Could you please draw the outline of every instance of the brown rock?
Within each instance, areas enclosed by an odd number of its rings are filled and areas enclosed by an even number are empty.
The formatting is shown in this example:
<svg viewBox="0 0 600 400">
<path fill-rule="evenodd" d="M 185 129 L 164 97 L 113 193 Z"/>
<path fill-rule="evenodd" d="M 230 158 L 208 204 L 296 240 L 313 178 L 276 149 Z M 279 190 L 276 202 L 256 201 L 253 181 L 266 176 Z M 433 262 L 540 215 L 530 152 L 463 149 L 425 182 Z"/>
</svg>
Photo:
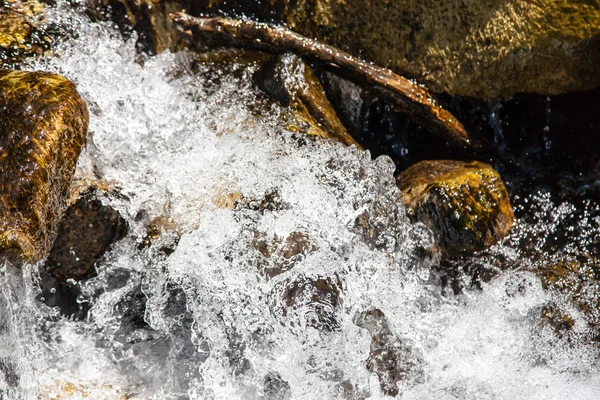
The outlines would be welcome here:
<svg viewBox="0 0 600 400">
<path fill-rule="evenodd" d="M 422 161 L 412 166 L 397 176 L 397 183 L 402 192 L 404 202 L 408 210 L 409 217 L 422 222 L 433 231 L 438 246 L 447 254 L 459 254 L 479 250 L 492 245 L 508 233 L 514 221 L 514 216 L 508 194 L 500 176 L 491 166 L 478 162 L 444 161 Z"/>
<path fill-rule="evenodd" d="M 104 203 L 98 195 L 98 188 L 90 187 L 75 202 L 68 207 L 59 225 L 56 239 L 45 264 L 45 268 L 51 276 L 63 282 L 69 279 L 82 280 L 96 276 L 94 265 L 114 243 L 122 239 L 127 234 L 128 224 L 116 209 Z"/>
<path fill-rule="evenodd" d="M 9 68 L 22 61 L 24 57 L 41 54 L 48 50 L 53 40 L 52 33 L 47 31 L 44 16 L 46 6 L 42 3 L 34 0 L 11 0 L 0 3 L 0 67 Z"/>
<path fill-rule="evenodd" d="M 291 269 L 297 263 L 303 260 L 309 254 L 318 249 L 311 243 L 307 234 L 302 232 L 292 232 L 285 240 L 275 235 L 272 240 L 269 240 L 266 233 L 255 231 L 254 234 L 252 245 L 261 255 L 264 260 L 260 263 L 265 275 L 271 278 Z"/>
<path fill-rule="evenodd" d="M 347 132 L 328 99 L 320 82 L 310 66 L 305 63 L 300 57 L 292 53 L 279 54 L 261 69 L 256 76 L 260 88 L 283 105 L 291 108 L 297 112 L 300 119 L 304 120 L 308 123 L 309 129 L 307 133 L 335 140 L 346 145 L 354 145 L 358 148 L 363 149 Z"/>
<path fill-rule="evenodd" d="M 600 340 L 600 337 L 600 298 L 600 288 L 598 284 L 600 280 L 600 260 L 594 257 L 586 256 L 581 256 L 577 259 L 562 259 L 544 262 L 535 272 L 540 278 L 545 289 L 554 290 L 567 294 L 577 310 L 581 312 L 589 327 L 593 329 Z M 558 333 L 562 333 L 572 328 L 575 323 L 568 310 L 564 309 L 559 305 L 544 308 L 541 315 L 553 325 Z"/>
<path fill-rule="evenodd" d="M 359 315 L 356 322 L 357 326 L 368 330 L 372 336 L 369 356 L 365 363 L 367 368 L 371 372 L 376 373 L 379 379 L 382 392 L 387 396 L 397 396 L 399 393 L 398 382 L 419 378 L 422 374 L 422 367 L 423 362 L 420 356 L 414 351 L 397 336 L 392 331 L 389 326 L 387 319 L 382 311 L 378 309 L 372 309 Z"/>
<path fill-rule="evenodd" d="M 292 29 L 306 36 L 315 38 L 426 84 L 432 91 L 485 98 L 494 97 L 507 98 L 518 92 L 557 94 L 594 88 L 600 84 L 600 6 L 597 1 L 575 2 L 564 0 L 492 0 L 485 2 L 474 0 L 457 0 L 446 2 L 422 0 L 366 2 L 362 0 L 267 0 L 260 2 L 249 2 L 245 0 L 139 0 L 103 0 L 104 4 L 109 4 L 125 13 L 144 41 L 156 52 L 181 45 L 181 34 L 165 22 L 169 12 L 185 9 L 192 15 L 225 13 L 250 15 L 262 20 L 283 22 Z"/>
<path fill-rule="evenodd" d="M 320 277 L 312 278 L 301 275 L 292 282 L 286 284 L 283 296 L 285 305 L 282 309 L 282 313 L 284 317 L 293 314 L 297 317 L 303 318 L 306 325 L 322 331 L 334 331 L 339 329 L 339 323 L 337 319 L 336 313 L 341 306 L 341 290 L 342 284 L 339 277 Z M 293 310 L 300 310 L 296 315 Z"/>
<path fill-rule="evenodd" d="M 28 262 L 34 262 L 46 256 L 54 240 L 56 225 L 64 210 L 65 199 L 78 157 L 86 141 L 88 114 L 85 101 L 79 96 L 73 83 L 59 75 L 42 72 L 29 72 L 0 70 L 0 168 L 0 253 L 17 256 Z"/>
</svg>

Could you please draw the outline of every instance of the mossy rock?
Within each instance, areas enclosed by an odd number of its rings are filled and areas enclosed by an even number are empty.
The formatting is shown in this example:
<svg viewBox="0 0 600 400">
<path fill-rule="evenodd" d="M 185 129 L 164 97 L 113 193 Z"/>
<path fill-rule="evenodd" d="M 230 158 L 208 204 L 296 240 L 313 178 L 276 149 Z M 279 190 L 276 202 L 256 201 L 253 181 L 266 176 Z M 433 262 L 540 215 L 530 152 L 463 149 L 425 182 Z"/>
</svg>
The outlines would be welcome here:
<svg viewBox="0 0 600 400">
<path fill-rule="evenodd" d="M 518 92 L 558 94 L 589 89 L 600 86 L 600 2 L 596 0 L 583 1 L 553 0 L 457 0 L 446 2 L 423 0 L 365 2 L 361 0 L 266 0 L 258 3 L 241 0 L 135 0 L 102 0 L 113 7 L 113 19 L 130 22 L 139 33 L 140 39 L 151 52 L 160 52 L 167 48 L 173 50 L 182 46 L 181 36 L 168 21 L 168 13 L 184 9 L 192 15 L 211 14 L 247 15 L 261 20 L 282 22 L 303 35 L 316 38 L 425 84 L 433 91 L 484 98 L 507 98 Z"/>
<path fill-rule="evenodd" d="M 447 254 L 452 255 L 463 254 L 482 249 L 493 244 L 508 233 L 514 221 L 514 216 L 506 188 L 499 174 L 490 166 L 483 163 L 439 160 L 437 161 L 422 161 L 412 166 L 397 176 L 397 183 L 402 192 L 404 202 L 407 207 L 409 217 L 422 222 L 432 230 L 436 239 L 436 244 Z"/>
<path fill-rule="evenodd" d="M 44 72 L 29 72 L 0 70 L 0 164 L 0 253 L 13 256 L 28 262 L 35 262 L 46 256 L 54 241 L 56 226 L 63 213 L 66 203 L 66 197 L 79 155 L 86 142 L 88 115 L 86 103 L 79 95 L 74 84 L 62 76 Z"/>
</svg>

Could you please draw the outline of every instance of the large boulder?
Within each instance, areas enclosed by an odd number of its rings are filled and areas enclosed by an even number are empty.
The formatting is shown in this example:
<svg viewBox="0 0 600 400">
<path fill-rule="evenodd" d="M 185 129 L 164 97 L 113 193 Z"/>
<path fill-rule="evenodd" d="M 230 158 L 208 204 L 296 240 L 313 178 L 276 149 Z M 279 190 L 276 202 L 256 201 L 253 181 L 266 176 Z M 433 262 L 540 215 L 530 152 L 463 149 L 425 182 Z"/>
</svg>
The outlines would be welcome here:
<svg viewBox="0 0 600 400">
<path fill-rule="evenodd" d="M 15 256 L 28 262 L 35 262 L 46 256 L 51 247 L 55 237 L 56 226 L 66 206 L 66 197 L 79 155 L 86 142 L 88 113 L 85 101 L 79 95 L 74 84 L 62 76 L 44 72 L 29 72 L 0 70 L 0 177 L 0 254 Z"/>
<path fill-rule="evenodd" d="M 168 13 L 183 8 L 193 15 L 224 12 L 249 15 L 263 20 L 283 22 L 303 35 L 316 38 L 424 83 L 433 91 L 478 97 L 509 97 L 518 92 L 556 94 L 593 88 L 600 85 L 600 6 L 597 0 L 582 2 L 571 2 L 563 0 L 493 0 L 482 2 L 475 0 L 455 0 L 448 2 L 422 0 L 365 2 L 361 0 L 271 0 L 259 2 L 240 0 L 98 0 L 113 7 L 114 19 L 130 22 L 138 31 L 145 47 L 153 53 L 182 45 L 181 37 L 167 21 Z"/>
<path fill-rule="evenodd" d="M 410 167 L 397 176 L 397 183 L 402 192 L 404 202 L 407 207 L 409 217 L 422 222 L 433 231 L 438 246 L 445 254 L 456 255 L 482 249 L 493 244 L 508 233 L 514 221 L 514 216 L 506 188 L 499 174 L 489 165 L 475 161 L 471 162 L 441 160 L 437 161 L 422 161 Z"/>
</svg>

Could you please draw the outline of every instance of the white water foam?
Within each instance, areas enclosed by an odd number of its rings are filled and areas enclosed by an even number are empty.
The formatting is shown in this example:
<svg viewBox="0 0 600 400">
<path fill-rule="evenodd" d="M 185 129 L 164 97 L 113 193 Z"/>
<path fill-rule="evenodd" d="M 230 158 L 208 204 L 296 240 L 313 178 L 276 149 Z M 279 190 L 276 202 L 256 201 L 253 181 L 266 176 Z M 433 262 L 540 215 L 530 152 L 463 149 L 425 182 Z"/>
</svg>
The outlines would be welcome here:
<svg viewBox="0 0 600 400">
<path fill-rule="evenodd" d="M 36 61 L 31 67 L 59 72 L 74 81 L 90 108 L 90 142 L 78 165 L 84 172 L 99 171 L 120 189 L 125 198 L 108 199 L 129 220 L 130 232 L 97 267 L 99 275 L 83 285 L 83 300 L 94 301 L 87 321 L 72 321 L 34 299 L 37 293 L 36 266 L 25 266 L 21 274 L 10 266 L 3 266 L 0 301 L 3 379 L 0 398 L 138 398 L 142 399 L 267 398 L 384 398 L 377 375 L 366 369 L 372 335 L 357 322 L 363 312 L 376 307 L 385 313 L 391 330 L 415 366 L 399 384 L 399 397 L 409 399 L 598 399 L 600 384 L 595 349 L 587 343 L 568 343 L 542 324 L 539 310 L 562 295 L 543 289 L 539 279 L 525 269 L 501 275 L 477 290 L 445 296 L 430 269 L 435 260 L 425 260 L 418 250 L 431 242 L 426 229 L 407 220 L 393 176 L 394 166 L 387 156 L 371 160 L 369 153 L 326 141 L 301 138 L 286 129 L 283 110 L 264 102 L 251 83 L 254 65 L 231 65 L 229 71 L 217 72 L 213 64 L 200 62 L 193 53 L 166 53 L 137 62 L 133 39 L 126 43 L 108 24 L 92 23 L 70 11 L 59 9 L 54 17 L 72 24 L 79 37 L 66 42 L 52 59 Z M 138 247 L 151 218 L 170 216 L 178 226 L 144 249 Z M 285 257 L 285 242 L 290 237 L 306 242 L 297 255 Z M 519 261 L 519 254 L 507 243 L 496 251 Z M 145 323 L 131 316 L 138 300 Z M 258 117 L 252 110 L 258 102 L 265 111 Z M 113 284 L 119 273 L 127 276 L 118 284 Z"/>
</svg>

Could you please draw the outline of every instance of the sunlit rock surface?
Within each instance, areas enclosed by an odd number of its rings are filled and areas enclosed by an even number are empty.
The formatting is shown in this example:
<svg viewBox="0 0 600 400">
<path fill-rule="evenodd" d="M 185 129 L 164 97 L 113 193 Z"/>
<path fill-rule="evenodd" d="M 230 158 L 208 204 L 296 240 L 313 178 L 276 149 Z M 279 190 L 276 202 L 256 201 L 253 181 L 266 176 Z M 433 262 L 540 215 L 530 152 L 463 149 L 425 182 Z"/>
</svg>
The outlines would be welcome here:
<svg viewBox="0 0 600 400">
<path fill-rule="evenodd" d="M 256 75 L 259 87 L 278 101 L 296 111 L 300 117 L 306 120 L 311 128 L 308 133 L 326 138 L 330 138 L 347 145 L 354 145 L 359 148 L 363 148 L 348 133 L 329 101 L 319 80 L 310 66 L 298 56 L 292 53 L 275 56 L 273 61 L 265 65 Z"/>
<path fill-rule="evenodd" d="M 29 262 L 34 262 L 47 255 L 54 239 L 56 225 L 64 210 L 66 196 L 78 157 L 86 141 L 88 118 L 86 103 L 79 95 L 74 84 L 62 76 L 44 72 L 28 72 L 0 70 L 0 145 L 2 149 L 0 156 L 0 232 L 0 251 L 4 254 L 10 253 Z"/>
<path fill-rule="evenodd" d="M 165 23 L 166 16 L 175 9 L 184 9 L 193 15 L 223 12 L 254 17 L 264 20 L 283 22 L 303 35 L 319 39 L 424 83 L 433 91 L 484 98 L 493 97 L 507 98 L 518 92 L 557 94 L 594 88 L 600 85 L 600 43 L 600 10 L 596 3 L 555 0 L 496 0 L 483 3 L 476 0 L 446 2 L 414 0 L 401 2 L 365 2 L 361 0 L 308 0 L 304 1 L 276 0 L 253 2 L 234 0 L 173 1 L 157 0 L 104 0 L 104 4 L 111 4 L 117 20 L 132 24 L 140 34 L 141 41 L 146 48 L 158 52 L 168 48 L 181 48 L 181 35 Z"/>
<path fill-rule="evenodd" d="M 49 50 L 60 36 L 59 26 L 48 21 L 45 13 L 47 9 L 46 3 L 35 0 L 6 0 L 0 3 L 0 68 L 10 68 L 23 61 L 26 57 L 43 54 Z"/>
<path fill-rule="evenodd" d="M 438 245 L 444 252 L 458 254 L 479 250 L 496 242 L 507 234 L 514 221 L 514 215 L 506 189 L 500 176 L 491 166 L 478 162 L 443 161 L 422 161 L 410 167 L 397 176 L 397 181 L 410 215 L 415 219 L 424 223 L 433 231 Z"/>
</svg>

